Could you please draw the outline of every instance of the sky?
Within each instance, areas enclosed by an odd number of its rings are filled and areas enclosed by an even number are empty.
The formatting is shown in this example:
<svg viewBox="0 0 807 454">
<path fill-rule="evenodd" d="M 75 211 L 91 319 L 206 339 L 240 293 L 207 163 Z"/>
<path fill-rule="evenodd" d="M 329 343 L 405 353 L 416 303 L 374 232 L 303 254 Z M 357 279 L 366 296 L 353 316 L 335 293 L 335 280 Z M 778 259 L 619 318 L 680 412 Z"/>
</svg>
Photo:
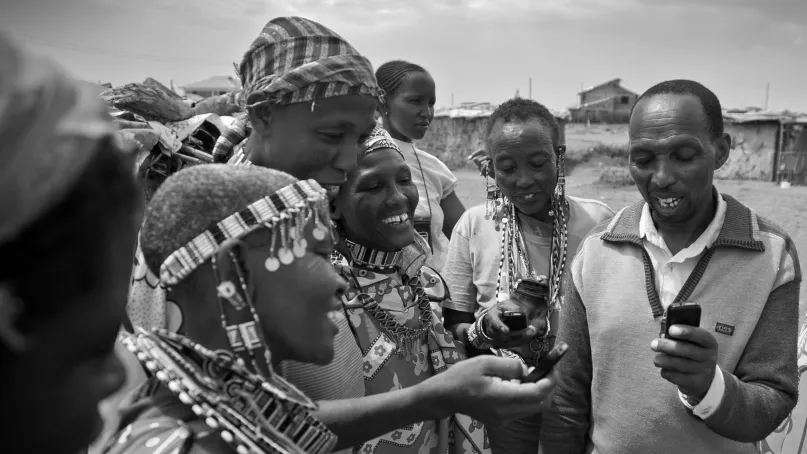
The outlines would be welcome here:
<svg viewBox="0 0 807 454">
<path fill-rule="evenodd" d="M 52 57 L 81 79 L 121 84 L 152 78 L 179 86 L 216 75 L 234 75 L 233 67 L 267 21 L 276 16 L 296 15 L 317 20 L 343 36 L 376 66 L 393 59 L 406 59 L 427 68 L 436 81 L 438 106 L 472 102 L 500 103 L 516 94 L 527 97 L 532 77 L 532 98 L 558 111 L 576 105 L 580 90 L 619 77 L 625 88 L 640 93 L 661 80 L 679 78 L 695 79 L 714 91 L 725 108 L 765 107 L 766 87 L 769 83 L 768 109 L 807 111 L 807 0 L 513 0 L 176 0 L 1 0 L 0 28 L 32 51 Z"/>
</svg>

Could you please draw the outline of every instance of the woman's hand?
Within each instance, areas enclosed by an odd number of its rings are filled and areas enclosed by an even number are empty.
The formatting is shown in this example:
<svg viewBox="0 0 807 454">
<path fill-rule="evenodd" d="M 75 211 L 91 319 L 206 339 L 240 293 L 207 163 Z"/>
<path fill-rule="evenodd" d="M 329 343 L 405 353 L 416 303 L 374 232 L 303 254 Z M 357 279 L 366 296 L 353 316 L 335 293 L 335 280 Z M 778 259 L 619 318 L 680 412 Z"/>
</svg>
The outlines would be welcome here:
<svg viewBox="0 0 807 454">
<path fill-rule="evenodd" d="M 501 318 L 501 314 L 506 311 L 520 311 L 527 315 L 528 320 L 534 320 L 526 310 L 525 312 L 512 298 L 504 301 L 499 302 L 486 312 L 481 324 L 485 334 L 493 340 L 492 348 L 516 348 L 524 345 L 528 345 L 536 333 L 536 327 L 530 324 L 524 329 L 516 331 L 512 331 L 504 323 Z"/>
</svg>

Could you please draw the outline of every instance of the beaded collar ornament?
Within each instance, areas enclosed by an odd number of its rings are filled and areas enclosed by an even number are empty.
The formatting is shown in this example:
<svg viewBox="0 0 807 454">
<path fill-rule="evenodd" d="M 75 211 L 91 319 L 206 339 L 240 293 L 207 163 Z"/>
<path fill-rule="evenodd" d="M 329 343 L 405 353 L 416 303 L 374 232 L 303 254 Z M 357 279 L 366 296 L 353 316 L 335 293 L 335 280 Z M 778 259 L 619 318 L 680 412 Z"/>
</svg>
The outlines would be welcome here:
<svg viewBox="0 0 807 454">
<path fill-rule="evenodd" d="M 420 342 L 425 341 L 429 333 L 432 319 L 431 304 L 420 279 L 419 275 L 408 276 L 400 272 L 400 262 L 403 251 L 386 252 L 370 249 L 343 238 L 342 243 L 347 253 L 347 256 L 335 251 L 332 257 L 332 264 L 337 265 L 345 259 L 350 266 L 350 285 L 360 292 L 356 297 L 363 307 L 379 324 L 383 333 L 396 344 L 396 352 L 399 356 L 409 359 L 414 358 L 417 353 Z M 402 280 L 402 287 L 408 287 L 419 311 L 418 328 L 413 328 L 401 325 L 378 302 L 375 295 L 362 292 L 358 284 L 358 277 L 368 271 L 383 273 L 383 274 L 400 273 Z"/>
<path fill-rule="evenodd" d="M 331 452 L 337 441 L 333 433 L 311 415 L 308 410 L 315 407 L 314 403 L 277 375 L 267 379 L 248 370 L 243 362 L 228 351 L 212 351 L 178 334 L 158 329 L 151 333 L 139 328 L 135 334 L 122 334 L 121 342 L 131 352 L 172 392 L 212 429 L 218 431 L 222 439 L 233 447 L 237 453 L 303 454 L 308 453 L 323 454 Z M 300 405 L 301 396 L 308 405 Z"/>
<path fill-rule="evenodd" d="M 548 309 L 546 317 L 547 327 L 546 333 L 542 338 L 536 337 L 531 341 L 530 348 L 537 358 L 549 348 L 546 338 L 550 331 L 550 318 L 553 312 L 561 306 L 560 290 L 567 254 L 568 221 L 567 216 L 569 209 L 568 201 L 565 196 L 565 174 L 564 167 L 565 146 L 559 146 L 557 156 L 558 179 L 552 199 L 552 205 L 549 213 L 553 220 L 552 242 L 550 256 L 550 277 L 538 276 L 530 263 L 521 225 L 518 219 L 517 210 L 510 200 L 503 196 L 500 191 L 488 189 L 488 205 L 486 209 L 486 219 L 493 218 L 497 232 L 501 230 L 501 250 L 497 281 L 497 295 L 501 294 L 503 277 L 506 269 L 508 289 L 510 294 L 518 292 L 519 283 L 527 284 L 528 287 L 535 287 L 548 280 Z"/>
</svg>

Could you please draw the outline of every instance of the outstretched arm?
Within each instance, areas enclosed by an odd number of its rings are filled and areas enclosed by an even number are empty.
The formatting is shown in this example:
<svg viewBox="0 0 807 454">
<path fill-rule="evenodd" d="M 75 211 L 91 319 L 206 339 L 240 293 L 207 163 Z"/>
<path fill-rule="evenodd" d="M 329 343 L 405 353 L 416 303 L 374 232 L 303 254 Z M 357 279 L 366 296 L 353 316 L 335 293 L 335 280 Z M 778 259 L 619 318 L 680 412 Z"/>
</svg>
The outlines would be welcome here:
<svg viewBox="0 0 807 454">
<path fill-rule="evenodd" d="M 551 404 L 550 397 L 557 384 L 557 379 L 554 374 L 535 383 L 520 383 L 526 372 L 519 361 L 489 356 L 483 356 L 456 363 L 447 370 L 415 386 L 382 394 L 361 398 L 336 401 L 321 401 L 319 410 L 313 414 L 339 437 L 337 450 L 357 445 L 401 427 L 428 420 L 440 419 L 456 413 L 468 415 L 484 424 L 498 423 L 542 412 Z"/>
</svg>

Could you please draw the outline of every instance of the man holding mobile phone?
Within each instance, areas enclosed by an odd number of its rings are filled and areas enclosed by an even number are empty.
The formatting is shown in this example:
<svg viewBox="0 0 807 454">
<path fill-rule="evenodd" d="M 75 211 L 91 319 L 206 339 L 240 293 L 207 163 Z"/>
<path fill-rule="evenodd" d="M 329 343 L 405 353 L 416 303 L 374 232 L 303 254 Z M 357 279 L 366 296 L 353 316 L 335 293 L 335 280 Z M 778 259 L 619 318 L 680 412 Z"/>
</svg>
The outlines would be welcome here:
<svg viewBox="0 0 807 454">
<path fill-rule="evenodd" d="M 557 338 L 570 344 L 569 352 L 556 368 L 561 377 L 554 402 L 556 411 L 544 415 L 540 446 L 543 453 L 755 453 L 757 443 L 774 431 L 796 405 L 798 382 L 796 356 L 800 271 L 795 247 L 786 232 L 730 196 L 719 193 L 713 184 L 714 173 L 728 160 L 732 139 L 723 130 L 722 112 L 718 98 L 704 86 L 693 81 L 676 80 L 659 83 L 640 96 L 632 111 L 629 129 L 631 175 L 644 200 L 620 211 L 611 222 L 602 223 L 583 241 L 571 265 Z"/>
</svg>

